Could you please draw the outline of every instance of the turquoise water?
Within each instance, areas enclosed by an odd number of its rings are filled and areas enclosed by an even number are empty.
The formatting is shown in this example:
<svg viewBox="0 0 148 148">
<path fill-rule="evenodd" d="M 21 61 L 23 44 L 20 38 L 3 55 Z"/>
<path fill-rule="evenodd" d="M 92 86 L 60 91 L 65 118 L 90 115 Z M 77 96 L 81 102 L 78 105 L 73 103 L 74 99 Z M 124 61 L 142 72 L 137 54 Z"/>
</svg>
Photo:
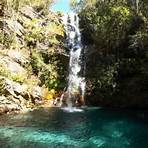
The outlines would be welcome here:
<svg viewBox="0 0 148 148">
<path fill-rule="evenodd" d="M 0 116 L 0 148 L 62 148 L 122 148 L 148 148 L 148 121 L 145 117 L 147 114 L 147 112 L 136 111 L 114 110 L 94 108 L 86 108 L 77 112 L 67 112 L 66 110 L 54 108 L 49 109 L 40 109 L 32 111 L 26 114 L 20 115 L 8 115 Z"/>
</svg>

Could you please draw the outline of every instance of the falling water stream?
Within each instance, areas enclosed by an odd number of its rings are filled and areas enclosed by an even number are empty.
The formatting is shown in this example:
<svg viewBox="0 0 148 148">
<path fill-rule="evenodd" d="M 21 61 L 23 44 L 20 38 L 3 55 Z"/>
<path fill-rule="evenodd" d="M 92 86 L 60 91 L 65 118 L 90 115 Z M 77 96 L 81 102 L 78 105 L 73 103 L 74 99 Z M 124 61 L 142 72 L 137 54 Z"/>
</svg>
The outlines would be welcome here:
<svg viewBox="0 0 148 148">
<path fill-rule="evenodd" d="M 68 13 L 70 14 L 65 14 L 63 18 L 63 22 L 65 26 L 67 38 L 67 47 L 69 48 L 70 52 L 69 71 L 68 82 L 67 95 L 68 93 L 67 104 L 68 108 L 72 108 L 77 101 L 78 103 L 78 100 L 81 100 L 81 105 L 84 105 L 85 84 L 85 79 L 83 75 L 84 66 L 83 57 L 83 48 L 81 39 L 81 35 L 79 25 L 79 18 L 77 14 L 73 13 Z"/>
</svg>

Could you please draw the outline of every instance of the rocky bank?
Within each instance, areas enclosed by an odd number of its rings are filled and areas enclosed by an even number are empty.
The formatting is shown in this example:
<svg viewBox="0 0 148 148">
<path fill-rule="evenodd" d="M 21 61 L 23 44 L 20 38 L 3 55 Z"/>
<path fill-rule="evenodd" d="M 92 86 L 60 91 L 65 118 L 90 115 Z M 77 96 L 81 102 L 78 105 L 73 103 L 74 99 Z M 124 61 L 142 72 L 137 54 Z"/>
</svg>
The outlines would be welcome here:
<svg viewBox="0 0 148 148">
<path fill-rule="evenodd" d="M 67 61 L 67 57 L 65 56 L 64 37 L 64 28 L 60 21 L 61 14 L 54 13 L 50 12 L 45 14 L 40 11 L 29 6 L 25 6 L 16 11 L 12 9 L 0 14 L 1 19 L 0 23 L 2 24 L 0 30 L 1 34 L 0 49 L 0 113 L 8 113 L 12 111 L 19 111 L 43 105 L 50 106 L 51 100 L 58 96 L 58 92 L 63 89 L 65 81 L 65 75 L 64 66 Z M 1 12 L 5 11 L 4 10 L 1 4 Z"/>
</svg>

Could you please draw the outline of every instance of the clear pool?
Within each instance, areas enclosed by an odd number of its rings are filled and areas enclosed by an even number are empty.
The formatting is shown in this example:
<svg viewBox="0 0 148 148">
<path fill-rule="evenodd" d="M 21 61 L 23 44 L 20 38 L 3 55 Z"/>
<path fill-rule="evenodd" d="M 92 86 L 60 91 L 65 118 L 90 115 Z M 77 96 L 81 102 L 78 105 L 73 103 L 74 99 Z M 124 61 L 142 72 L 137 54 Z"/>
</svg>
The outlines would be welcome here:
<svg viewBox="0 0 148 148">
<path fill-rule="evenodd" d="M 57 108 L 45 109 L 41 108 L 30 112 L 25 114 L 17 115 L 6 115 L 0 116 L 0 148 L 148 148 L 148 121 L 146 117 L 148 112 L 146 111 L 137 111 L 117 110 L 94 108 L 85 108 L 75 112 L 69 112 L 66 110 Z"/>
</svg>

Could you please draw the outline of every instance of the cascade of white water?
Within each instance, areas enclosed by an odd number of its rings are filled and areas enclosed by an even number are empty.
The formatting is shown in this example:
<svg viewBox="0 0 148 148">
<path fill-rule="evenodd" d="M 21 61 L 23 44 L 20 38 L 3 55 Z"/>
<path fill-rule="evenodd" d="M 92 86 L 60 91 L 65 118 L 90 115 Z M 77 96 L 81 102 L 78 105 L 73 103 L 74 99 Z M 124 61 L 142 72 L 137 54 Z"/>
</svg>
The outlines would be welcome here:
<svg viewBox="0 0 148 148">
<path fill-rule="evenodd" d="M 69 50 L 70 48 L 70 53 L 69 70 L 68 83 L 67 94 L 68 92 L 67 104 L 69 108 L 72 108 L 76 101 L 77 101 L 78 97 L 84 98 L 85 90 L 85 78 L 81 76 L 80 75 L 83 69 L 82 68 L 83 64 L 82 59 L 82 51 L 83 49 L 81 39 L 81 35 L 79 27 L 79 19 L 78 15 L 74 13 L 72 13 L 64 15 L 63 20 L 63 22 L 65 26 L 67 37 L 67 43 Z"/>
</svg>

